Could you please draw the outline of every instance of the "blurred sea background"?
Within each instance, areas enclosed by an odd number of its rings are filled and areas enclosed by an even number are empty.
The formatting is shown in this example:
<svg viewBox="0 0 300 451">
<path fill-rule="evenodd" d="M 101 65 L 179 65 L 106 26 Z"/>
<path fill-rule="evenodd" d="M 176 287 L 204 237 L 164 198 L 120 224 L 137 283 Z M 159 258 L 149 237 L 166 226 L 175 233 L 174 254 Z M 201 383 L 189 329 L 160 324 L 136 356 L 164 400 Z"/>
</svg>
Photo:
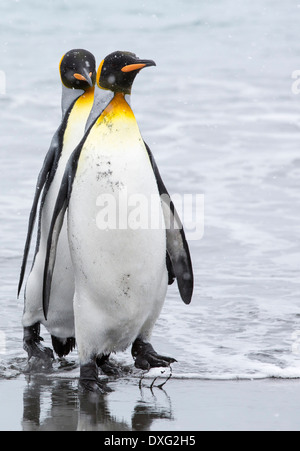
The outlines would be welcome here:
<svg viewBox="0 0 300 451">
<path fill-rule="evenodd" d="M 22 348 L 22 296 L 17 302 L 16 293 L 28 218 L 37 177 L 52 137 L 61 120 L 61 91 L 58 65 L 63 53 L 72 48 L 86 48 L 96 55 L 97 65 L 109 53 L 116 50 L 132 51 L 142 58 L 155 59 L 157 66 L 137 76 L 132 95 L 132 106 L 143 136 L 154 154 L 166 186 L 171 194 L 204 194 L 204 236 L 189 240 L 195 275 L 195 293 L 190 307 L 183 304 L 175 284 L 170 287 L 163 311 L 154 330 L 152 343 L 158 352 L 175 357 L 179 362 L 173 366 L 173 378 L 217 380 L 277 378 L 300 378 L 300 96 L 295 71 L 300 70 L 300 3 L 293 0 L 185 0 L 143 1 L 43 0 L 0 0 L 0 69 L 2 82 L 0 100 L 0 170 L 0 383 L 21 376 L 27 357 Z M 127 365 L 133 365 L 129 352 L 116 355 L 115 359 Z M 41 330 L 47 344 L 47 332 Z"/>
</svg>

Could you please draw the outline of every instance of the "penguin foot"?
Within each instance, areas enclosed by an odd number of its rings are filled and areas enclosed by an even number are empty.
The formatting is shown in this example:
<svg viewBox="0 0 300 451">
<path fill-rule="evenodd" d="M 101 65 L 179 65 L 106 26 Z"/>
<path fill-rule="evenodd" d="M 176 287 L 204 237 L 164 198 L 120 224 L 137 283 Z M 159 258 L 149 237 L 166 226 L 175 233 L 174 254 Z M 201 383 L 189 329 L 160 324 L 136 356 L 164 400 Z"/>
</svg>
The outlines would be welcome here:
<svg viewBox="0 0 300 451">
<path fill-rule="evenodd" d="M 79 386 L 82 392 L 90 392 L 99 394 L 103 395 L 112 391 L 110 388 L 98 378 L 98 370 L 97 365 L 95 361 L 92 361 L 88 363 L 80 366 L 80 373 Z"/>
<path fill-rule="evenodd" d="M 119 377 L 123 374 L 122 373 L 120 369 L 114 364 L 110 361 L 109 362 L 109 358 L 110 354 L 100 357 L 99 355 L 96 359 L 96 363 L 97 365 L 100 369 L 102 373 L 108 376 Z"/>
<path fill-rule="evenodd" d="M 52 349 L 43 346 L 39 343 L 44 339 L 39 335 L 40 331 L 40 324 L 36 323 L 35 325 L 28 327 L 24 327 L 23 344 L 23 349 L 27 352 L 29 361 L 33 357 L 34 357 L 42 361 L 48 362 L 54 359 L 54 355 Z"/>
<path fill-rule="evenodd" d="M 132 346 L 132 355 L 135 361 L 135 367 L 144 370 L 148 370 L 154 367 L 168 367 L 172 363 L 176 362 L 176 359 L 170 357 L 162 356 L 156 353 L 151 344 L 145 342 L 138 338 L 135 341 Z"/>
</svg>

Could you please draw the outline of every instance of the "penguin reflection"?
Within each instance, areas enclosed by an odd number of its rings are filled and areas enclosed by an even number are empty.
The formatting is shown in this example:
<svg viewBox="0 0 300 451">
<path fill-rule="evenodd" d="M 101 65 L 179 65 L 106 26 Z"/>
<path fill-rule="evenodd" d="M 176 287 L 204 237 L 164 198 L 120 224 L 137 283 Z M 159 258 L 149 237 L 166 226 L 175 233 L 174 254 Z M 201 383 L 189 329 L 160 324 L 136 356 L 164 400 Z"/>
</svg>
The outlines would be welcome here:
<svg viewBox="0 0 300 451">
<path fill-rule="evenodd" d="M 93 394 L 89 397 L 78 392 L 76 379 L 72 380 L 50 380 L 46 377 L 36 376 L 29 380 L 23 395 L 23 415 L 22 426 L 24 431 L 96 431 L 127 431 L 150 430 L 154 420 L 164 419 L 173 420 L 173 416 L 171 402 L 166 393 L 162 390 L 157 389 L 160 395 L 159 402 L 155 392 L 146 387 L 141 388 L 134 407 L 132 413 L 128 412 L 128 419 L 118 418 L 110 411 L 110 395 L 93 398 Z"/>
</svg>

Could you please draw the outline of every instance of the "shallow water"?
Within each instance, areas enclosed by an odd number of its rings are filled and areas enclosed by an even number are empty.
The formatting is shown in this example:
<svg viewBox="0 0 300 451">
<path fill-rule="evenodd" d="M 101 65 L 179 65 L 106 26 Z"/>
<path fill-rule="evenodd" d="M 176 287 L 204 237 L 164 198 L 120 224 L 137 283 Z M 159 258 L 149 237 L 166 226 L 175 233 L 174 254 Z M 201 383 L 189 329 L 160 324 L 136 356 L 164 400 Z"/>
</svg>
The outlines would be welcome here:
<svg viewBox="0 0 300 451">
<path fill-rule="evenodd" d="M 5 409 L 0 409 L 0 430 L 29 431 L 102 431 L 103 435 L 97 437 L 101 441 L 111 437 L 115 430 L 118 438 L 122 432 L 123 437 L 139 437 L 138 431 L 147 431 L 152 438 L 167 431 L 176 436 L 181 435 L 183 439 L 194 435 L 185 431 L 299 431 L 298 413 L 299 409 L 300 391 L 298 381 L 274 380 L 239 381 L 179 380 L 171 380 L 163 391 L 155 388 L 151 391 L 148 383 L 144 382 L 141 390 L 134 379 L 123 379 L 109 385 L 115 390 L 107 396 L 95 399 L 77 394 L 77 383 L 67 378 L 33 377 L 25 381 L 21 378 L 10 381 L 0 381 L 0 400 Z M 14 402 L 12 403 L 12 390 L 14 394 Z"/>
<path fill-rule="evenodd" d="M 205 194 L 204 234 L 202 239 L 190 241 L 196 284 L 192 304 L 186 307 L 180 300 L 176 286 L 170 287 L 164 309 L 153 333 L 153 344 L 160 352 L 174 356 L 179 362 L 173 366 L 173 377 L 203 379 L 266 378 L 300 378 L 300 292 L 299 275 L 300 265 L 299 232 L 300 206 L 299 97 L 292 92 L 292 72 L 300 67 L 298 46 L 300 8 L 293 0 L 248 0 L 241 2 L 230 0 L 184 2 L 180 0 L 148 3 L 134 0 L 129 5 L 119 1 L 104 4 L 90 0 L 15 1 L 2 0 L 0 7 L 1 36 L 0 47 L 0 69 L 6 74 L 6 95 L 0 96 L 1 111 L 0 248 L 0 379 L 19 377 L 27 363 L 22 347 L 22 299 L 16 301 L 17 284 L 27 224 L 36 178 L 52 136 L 60 120 L 60 84 L 57 66 L 61 57 L 69 48 L 82 47 L 91 50 L 100 62 L 106 54 L 117 49 L 132 50 L 141 57 L 154 59 L 158 65 L 137 77 L 132 96 L 132 105 L 145 140 L 151 147 L 170 193 Z M 126 365 L 133 364 L 128 352 L 114 357 Z M 76 373 L 68 380 L 72 389 Z M 50 337 L 43 331 L 46 341 Z M 76 352 L 70 358 L 76 360 Z"/>
</svg>

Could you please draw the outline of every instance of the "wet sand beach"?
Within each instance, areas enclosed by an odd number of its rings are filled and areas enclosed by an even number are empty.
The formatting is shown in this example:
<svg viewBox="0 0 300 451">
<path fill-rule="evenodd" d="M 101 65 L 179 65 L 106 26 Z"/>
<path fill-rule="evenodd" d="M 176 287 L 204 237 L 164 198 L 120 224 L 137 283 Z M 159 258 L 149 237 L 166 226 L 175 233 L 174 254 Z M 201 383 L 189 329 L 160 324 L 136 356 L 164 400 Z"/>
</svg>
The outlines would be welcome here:
<svg viewBox="0 0 300 451">
<path fill-rule="evenodd" d="M 264 431 L 296 431 L 300 430 L 299 417 L 300 389 L 299 381 L 291 380 L 216 381 L 184 379 L 171 379 L 162 391 L 157 388 L 149 389 L 150 381 L 145 381 L 141 389 L 137 379 L 125 379 L 109 382 L 113 392 L 97 400 L 78 394 L 76 381 L 69 379 L 50 380 L 45 377 L 33 377 L 29 379 L 22 376 L 12 380 L 0 381 L 0 430 L 29 431 L 115 431 L 123 432 L 134 431 Z"/>
</svg>

